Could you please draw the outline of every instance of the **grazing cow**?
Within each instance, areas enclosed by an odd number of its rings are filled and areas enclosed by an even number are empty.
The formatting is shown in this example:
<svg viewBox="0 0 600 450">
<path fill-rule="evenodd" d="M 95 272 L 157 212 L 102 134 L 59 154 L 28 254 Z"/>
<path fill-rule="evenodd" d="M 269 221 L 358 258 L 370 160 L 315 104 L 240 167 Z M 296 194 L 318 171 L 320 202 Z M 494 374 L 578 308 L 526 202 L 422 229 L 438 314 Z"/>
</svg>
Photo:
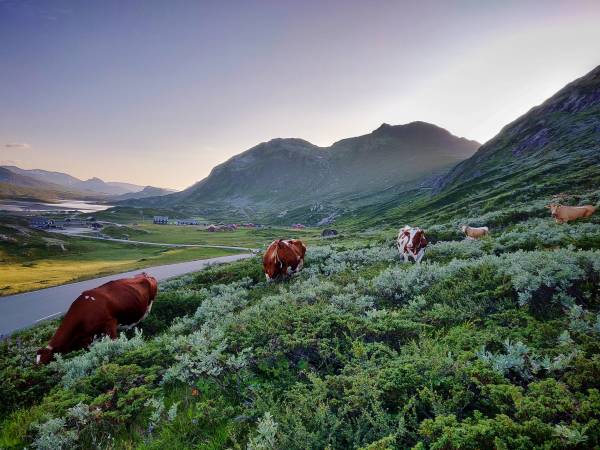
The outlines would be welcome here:
<svg viewBox="0 0 600 450">
<path fill-rule="evenodd" d="M 485 236 L 489 234 L 489 229 L 487 226 L 481 227 L 471 227 L 467 225 L 463 225 L 462 228 L 463 233 L 470 239 L 478 239 Z"/>
<path fill-rule="evenodd" d="M 131 328 L 147 317 L 151 310 L 153 301 L 157 293 L 157 282 L 155 278 L 142 273 L 134 277 L 111 281 L 93 289 L 85 291 L 73 302 L 47 347 L 38 350 L 36 358 L 36 364 L 46 364 L 53 360 L 55 353 L 65 354 L 77 350 L 88 347 L 96 336 L 107 335 L 112 339 L 117 339 L 117 328 Z"/>
<path fill-rule="evenodd" d="M 285 276 L 297 273 L 302 269 L 306 251 L 306 247 L 302 241 L 297 239 L 289 240 L 277 240 L 271 243 L 267 249 L 263 257 L 263 265 L 264 271 L 267 281 L 271 281 Z"/>
<path fill-rule="evenodd" d="M 558 204 L 551 204 L 545 207 L 549 208 L 552 216 L 556 222 L 560 224 L 578 219 L 583 218 L 589 217 L 594 214 L 597 209 L 598 208 L 592 205 L 574 206 L 565 206 Z"/>
<path fill-rule="evenodd" d="M 417 263 L 419 263 L 423 257 L 425 248 L 428 244 L 424 231 L 418 227 L 413 228 L 408 225 L 401 229 L 400 230 L 397 239 L 397 247 L 400 254 L 404 259 L 405 262 L 409 262 L 409 256 Z"/>
</svg>

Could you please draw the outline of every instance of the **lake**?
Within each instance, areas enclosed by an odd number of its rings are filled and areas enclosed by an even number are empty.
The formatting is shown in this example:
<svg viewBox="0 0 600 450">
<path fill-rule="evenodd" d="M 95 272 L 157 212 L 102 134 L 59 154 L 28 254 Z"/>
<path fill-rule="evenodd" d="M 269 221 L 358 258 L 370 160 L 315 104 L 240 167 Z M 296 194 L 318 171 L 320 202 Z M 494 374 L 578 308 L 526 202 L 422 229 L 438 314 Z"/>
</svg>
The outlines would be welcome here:
<svg viewBox="0 0 600 450">
<path fill-rule="evenodd" d="M 91 202 L 75 200 L 65 200 L 54 203 L 34 202 L 26 201 L 0 200 L 0 210 L 15 212 L 51 212 L 66 211 L 95 212 L 105 210 L 111 207 L 113 205 L 101 204 Z"/>
</svg>

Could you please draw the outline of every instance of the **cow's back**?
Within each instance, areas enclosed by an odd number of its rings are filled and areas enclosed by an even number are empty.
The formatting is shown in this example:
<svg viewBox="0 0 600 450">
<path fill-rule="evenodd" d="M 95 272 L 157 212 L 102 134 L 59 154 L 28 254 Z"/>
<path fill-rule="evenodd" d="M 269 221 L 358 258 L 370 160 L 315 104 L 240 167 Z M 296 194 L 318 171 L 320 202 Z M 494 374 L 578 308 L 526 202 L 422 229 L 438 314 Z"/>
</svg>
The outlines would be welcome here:
<svg viewBox="0 0 600 450">
<path fill-rule="evenodd" d="M 111 281 L 97 288 L 84 292 L 84 294 L 94 298 L 104 305 L 106 312 L 116 319 L 119 325 L 129 325 L 137 322 L 142 318 L 151 302 L 151 288 L 149 280 L 140 276 L 139 278 L 117 280 Z"/>
</svg>

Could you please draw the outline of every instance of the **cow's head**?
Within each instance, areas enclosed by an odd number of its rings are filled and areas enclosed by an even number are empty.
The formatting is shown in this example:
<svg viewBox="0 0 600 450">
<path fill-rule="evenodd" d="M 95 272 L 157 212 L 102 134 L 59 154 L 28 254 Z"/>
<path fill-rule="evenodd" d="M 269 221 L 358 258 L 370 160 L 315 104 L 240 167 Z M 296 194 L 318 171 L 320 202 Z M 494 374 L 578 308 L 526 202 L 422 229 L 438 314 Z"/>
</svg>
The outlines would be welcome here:
<svg viewBox="0 0 600 450">
<path fill-rule="evenodd" d="M 272 281 L 276 279 L 281 272 L 283 264 L 279 256 L 279 252 L 282 246 L 284 245 L 281 240 L 276 240 L 268 247 L 263 259 L 263 266 L 265 275 L 268 281 Z"/>
<path fill-rule="evenodd" d="M 148 281 L 149 285 L 149 300 L 151 301 L 156 297 L 158 288 L 158 284 L 156 279 L 145 272 L 143 272 L 136 276 L 138 277 L 142 277 Z"/>
<path fill-rule="evenodd" d="M 418 229 L 415 233 L 415 234 L 412 241 L 413 241 L 413 245 L 414 249 L 415 252 L 420 250 L 424 248 L 428 245 L 428 242 L 422 229 Z"/>
<path fill-rule="evenodd" d="M 555 204 L 553 203 L 548 205 L 547 204 L 546 208 L 550 209 L 551 214 L 553 217 L 557 215 L 558 211 L 561 206 L 560 204 Z"/>
<path fill-rule="evenodd" d="M 427 241 L 424 234 L 423 230 L 419 228 L 414 228 L 408 231 L 408 236 L 409 238 L 406 246 L 408 250 L 416 254 L 419 250 L 427 245 Z"/>
<path fill-rule="evenodd" d="M 48 346 L 38 350 L 36 354 L 36 360 L 35 358 L 36 365 L 45 365 L 49 363 L 54 360 L 54 353 L 53 349 L 49 346 Z"/>
<path fill-rule="evenodd" d="M 306 247 L 304 243 L 301 240 L 297 239 L 291 239 L 289 242 L 290 245 L 296 252 L 300 257 L 300 258 L 304 258 L 304 257 L 306 253 Z"/>
</svg>

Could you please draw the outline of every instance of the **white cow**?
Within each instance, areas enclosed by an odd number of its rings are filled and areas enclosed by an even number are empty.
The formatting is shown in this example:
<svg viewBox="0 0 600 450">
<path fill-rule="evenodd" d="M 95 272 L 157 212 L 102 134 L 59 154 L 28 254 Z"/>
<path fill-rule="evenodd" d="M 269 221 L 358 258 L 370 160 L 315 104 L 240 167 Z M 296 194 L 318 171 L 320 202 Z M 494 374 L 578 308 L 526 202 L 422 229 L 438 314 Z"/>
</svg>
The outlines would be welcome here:
<svg viewBox="0 0 600 450">
<path fill-rule="evenodd" d="M 411 258 L 417 263 L 419 264 L 424 255 L 425 248 L 428 244 L 424 231 L 417 227 L 414 228 L 407 225 L 399 231 L 396 244 L 400 254 L 404 259 L 405 262 L 409 262 L 409 258 Z"/>
</svg>

